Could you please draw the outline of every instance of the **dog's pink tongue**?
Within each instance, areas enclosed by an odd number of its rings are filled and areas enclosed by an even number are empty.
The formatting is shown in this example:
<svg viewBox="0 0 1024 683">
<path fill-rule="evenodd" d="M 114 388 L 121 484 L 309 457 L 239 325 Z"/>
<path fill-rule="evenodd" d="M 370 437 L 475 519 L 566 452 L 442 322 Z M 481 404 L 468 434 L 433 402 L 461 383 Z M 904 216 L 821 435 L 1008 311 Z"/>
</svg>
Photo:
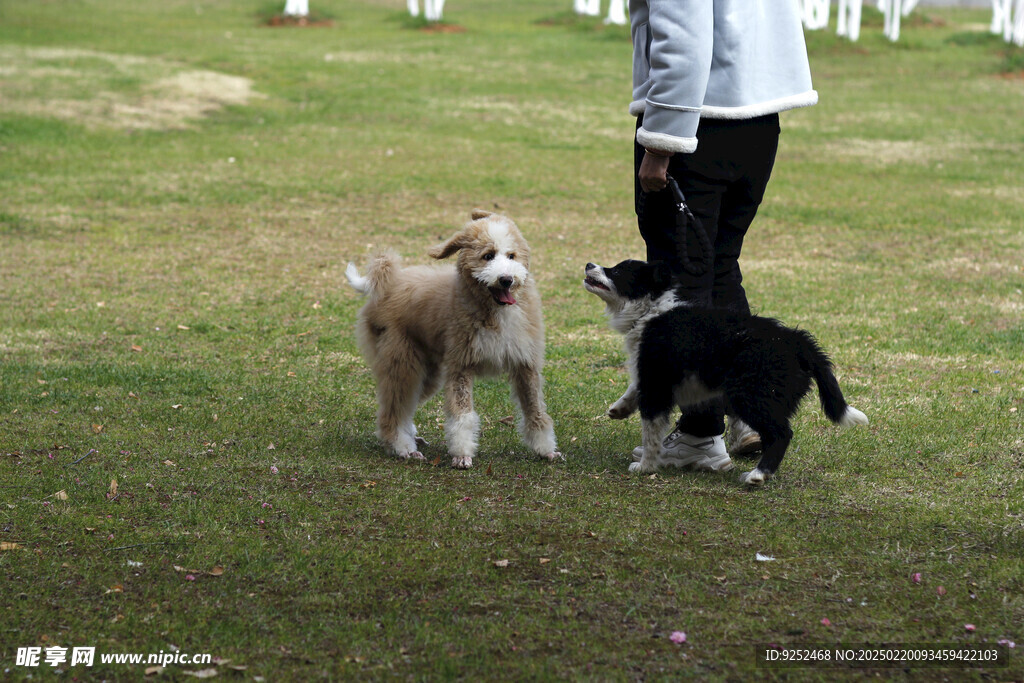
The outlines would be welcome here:
<svg viewBox="0 0 1024 683">
<path fill-rule="evenodd" d="M 512 305 L 516 304 L 516 300 L 512 297 L 510 292 L 507 290 L 503 290 L 499 292 L 498 297 L 499 302 L 506 305 Z"/>
</svg>

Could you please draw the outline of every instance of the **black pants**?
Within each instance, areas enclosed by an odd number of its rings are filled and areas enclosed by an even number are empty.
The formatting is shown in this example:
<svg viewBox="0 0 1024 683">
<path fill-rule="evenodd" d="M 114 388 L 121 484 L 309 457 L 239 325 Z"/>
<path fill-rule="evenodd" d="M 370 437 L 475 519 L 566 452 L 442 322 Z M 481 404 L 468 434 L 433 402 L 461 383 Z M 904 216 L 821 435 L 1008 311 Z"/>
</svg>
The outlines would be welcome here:
<svg viewBox="0 0 1024 683">
<path fill-rule="evenodd" d="M 697 150 L 691 154 L 675 154 L 670 161 L 669 172 L 679 185 L 693 214 L 702 224 L 712 245 L 714 261 L 702 276 L 694 276 L 681 269 L 681 249 L 688 249 L 692 259 L 701 253 L 692 235 L 679 235 L 675 223 L 675 206 L 668 190 L 645 195 L 642 202 L 638 173 L 645 149 L 635 142 L 634 159 L 635 198 L 640 233 L 647 245 L 647 261 L 662 261 L 674 266 L 683 293 L 690 300 L 750 313 L 738 262 L 744 238 L 762 200 L 775 161 L 780 131 L 778 114 L 742 120 L 701 119 L 697 133 Z M 698 436 L 720 435 L 724 430 L 724 409 L 719 401 L 686 411 L 677 425 L 681 431 Z M 637 128 L 642 124 L 642 114 L 637 121 Z"/>
</svg>

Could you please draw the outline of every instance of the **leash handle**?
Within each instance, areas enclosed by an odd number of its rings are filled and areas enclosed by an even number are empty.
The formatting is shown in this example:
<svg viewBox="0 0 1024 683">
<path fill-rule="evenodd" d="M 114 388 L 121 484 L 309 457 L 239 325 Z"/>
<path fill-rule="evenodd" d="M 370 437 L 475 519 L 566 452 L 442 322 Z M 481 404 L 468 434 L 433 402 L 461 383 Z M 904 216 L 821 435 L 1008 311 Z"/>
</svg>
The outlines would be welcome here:
<svg viewBox="0 0 1024 683">
<path fill-rule="evenodd" d="M 700 276 L 705 274 L 713 260 L 713 249 L 706 231 L 700 221 L 694 216 L 687 203 L 684 195 L 677 182 L 672 176 L 667 174 L 667 188 L 672 195 L 676 210 L 675 222 L 682 241 L 679 248 L 683 269 L 692 276 Z M 686 237 L 690 229 L 695 233 L 701 253 L 697 259 L 691 259 Z M 641 221 L 646 207 L 646 193 L 641 192 L 639 204 Z"/>
<path fill-rule="evenodd" d="M 680 188 L 677 182 L 670 174 L 666 174 L 667 186 L 673 196 L 677 207 L 677 211 L 687 215 L 691 218 L 693 217 L 692 213 L 687 205 L 685 197 Z"/>
</svg>

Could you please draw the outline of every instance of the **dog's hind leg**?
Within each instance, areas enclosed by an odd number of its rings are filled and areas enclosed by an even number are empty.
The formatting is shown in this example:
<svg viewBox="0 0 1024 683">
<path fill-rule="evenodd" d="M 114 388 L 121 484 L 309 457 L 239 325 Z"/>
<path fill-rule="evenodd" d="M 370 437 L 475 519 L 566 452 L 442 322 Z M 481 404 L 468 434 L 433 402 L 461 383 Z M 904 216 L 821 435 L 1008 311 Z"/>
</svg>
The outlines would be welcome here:
<svg viewBox="0 0 1024 683">
<path fill-rule="evenodd" d="M 517 367 L 509 374 L 512 387 L 512 396 L 520 411 L 520 419 L 519 428 L 525 442 L 535 454 L 552 461 L 562 457 L 557 448 L 552 421 L 546 410 L 542 388 L 542 377 L 534 367 Z"/>
<path fill-rule="evenodd" d="M 398 395 L 389 387 L 378 391 L 378 403 L 377 434 L 381 441 L 388 445 L 400 459 L 423 459 L 422 453 L 417 450 L 417 439 L 411 417 L 411 413 L 415 408 L 415 403 L 406 397 Z"/>
<path fill-rule="evenodd" d="M 452 466 L 459 469 L 466 469 L 470 468 L 477 449 L 479 430 L 479 417 L 473 408 L 473 376 L 463 371 L 457 371 L 448 373 L 445 391 L 445 429 L 449 452 L 452 457 Z"/>
<path fill-rule="evenodd" d="M 784 363 L 776 365 L 766 364 L 757 375 L 735 375 L 722 385 L 733 413 L 761 436 L 762 454 L 754 470 L 740 474 L 741 483 L 754 486 L 762 483 L 777 471 L 792 439 L 791 420 L 811 385 L 810 377 L 801 373 L 798 367 L 792 367 L 787 371 Z M 755 362 L 745 359 L 737 365 L 752 366 Z"/>
<path fill-rule="evenodd" d="M 437 392 L 440 382 L 440 371 L 436 364 L 428 360 L 424 362 L 424 369 L 420 391 L 418 392 L 417 407 L 423 404 Z M 411 416 L 406 425 L 406 431 L 414 440 L 417 448 L 422 448 L 429 445 L 427 441 L 418 435 L 418 430 Z"/>
<path fill-rule="evenodd" d="M 755 426 L 743 416 L 744 421 L 751 425 L 761 436 L 762 444 L 762 456 L 754 470 L 740 474 L 740 482 L 747 485 L 754 486 L 760 485 L 769 477 L 775 473 L 783 458 L 792 439 L 793 433 L 788 424 L 764 423 Z"/>
<path fill-rule="evenodd" d="M 416 429 L 413 420 L 424 379 L 423 363 L 415 349 L 403 341 L 393 341 L 379 347 L 374 367 L 377 384 L 377 399 L 378 403 L 377 436 L 391 448 L 400 459 L 424 459 L 417 447 Z"/>
</svg>

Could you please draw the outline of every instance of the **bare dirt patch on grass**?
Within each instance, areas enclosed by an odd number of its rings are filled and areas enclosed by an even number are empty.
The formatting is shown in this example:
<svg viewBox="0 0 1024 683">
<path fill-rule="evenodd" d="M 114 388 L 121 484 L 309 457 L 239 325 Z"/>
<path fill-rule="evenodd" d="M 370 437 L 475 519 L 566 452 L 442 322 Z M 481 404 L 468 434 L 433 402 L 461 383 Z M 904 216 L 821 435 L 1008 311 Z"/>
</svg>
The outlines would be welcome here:
<svg viewBox="0 0 1024 683">
<path fill-rule="evenodd" d="M 0 46 L 0 111 L 56 118 L 94 127 L 157 130 L 188 128 L 193 122 L 228 106 L 246 105 L 260 94 L 253 91 L 251 79 L 213 71 L 192 69 L 173 62 L 156 58 L 77 49 Z"/>
</svg>

